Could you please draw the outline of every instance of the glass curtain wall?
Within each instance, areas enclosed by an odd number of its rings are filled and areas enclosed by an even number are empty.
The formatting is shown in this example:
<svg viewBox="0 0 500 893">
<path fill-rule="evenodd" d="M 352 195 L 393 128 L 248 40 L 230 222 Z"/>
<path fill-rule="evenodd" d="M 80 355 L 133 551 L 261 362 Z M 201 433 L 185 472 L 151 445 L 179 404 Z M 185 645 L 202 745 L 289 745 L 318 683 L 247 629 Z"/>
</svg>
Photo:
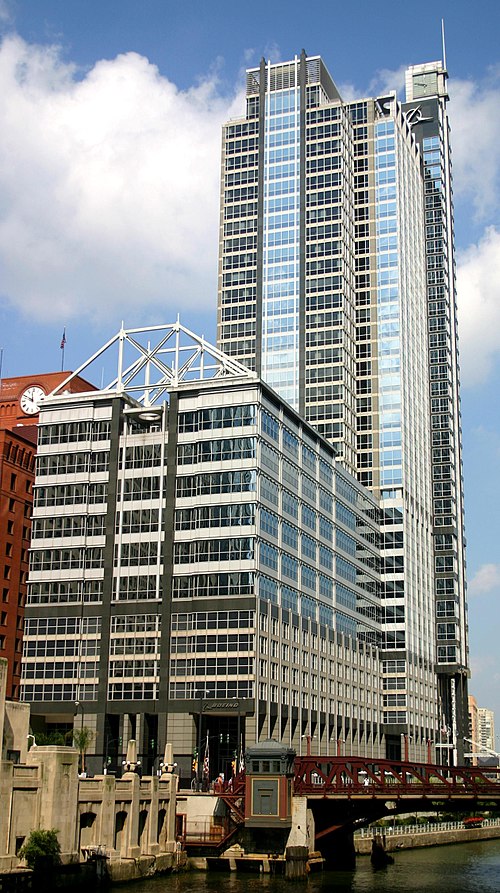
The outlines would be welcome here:
<svg viewBox="0 0 500 893">
<path fill-rule="evenodd" d="M 263 251 L 262 318 L 262 377 L 297 410 L 299 400 L 299 264 L 300 248 L 299 229 L 300 207 L 300 99 L 298 83 L 298 59 L 295 63 L 295 87 L 267 93 L 265 114 Z M 272 80 L 268 76 L 268 86 Z"/>
</svg>

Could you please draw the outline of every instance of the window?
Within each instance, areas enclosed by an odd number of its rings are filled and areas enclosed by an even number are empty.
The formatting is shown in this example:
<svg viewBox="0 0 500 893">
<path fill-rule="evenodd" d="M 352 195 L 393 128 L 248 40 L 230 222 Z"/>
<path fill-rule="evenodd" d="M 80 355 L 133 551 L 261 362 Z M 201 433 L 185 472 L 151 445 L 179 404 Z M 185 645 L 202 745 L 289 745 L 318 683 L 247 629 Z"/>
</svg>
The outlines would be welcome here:
<svg viewBox="0 0 500 893">
<path fill-rule="evenodd" d="M 302 556 L 309 559 L 315 563 L 316 561 L 316 552 L 317 552 L 315 540 L 306 534 L 302 534 L 301 541 L 301 550 Z"/>
<path fill-rule="evenodd" d="M 316 530 L 316 512 L 307 505 L 302 505 L 302 509 L 301 514 L 302 523 L 309 528 L 314 531 Z"/>
<path fill-rule="evenodd" d="M 288 578 L 296 582 L 298 581 L 298 563 L 297 559 L 283 552 L 281 562 L 282 574 Z"/>
<path fill-rule="evenodd" d="M 278 550 L 273 546 L 267 543 L 261 542 L 259 550 L 260 558 L 261 563 L 274 570 L 278 570 Z"/>
<path fill-rule="evenodd" d="M 260 514 L 260 529 L 276 540 L 278 537 L 278 516 L 272 512 L 271 512 L 261 507 Z"/>
<path fill-rule="evenodd" d="M 272 439 L 278 443 L 279 441 L 279 424 L 278 419 L 263 409 L 261 414 L 262 422 L 262 431 Z"/>
<path fill-rule="evenodd" d="M 298 546 L 298 529 L 293 525 L 283 520 L 282 525 L 282 539 L 283 545 L 289 546 L 295 550 L 297 550 Z"/>
</svg>

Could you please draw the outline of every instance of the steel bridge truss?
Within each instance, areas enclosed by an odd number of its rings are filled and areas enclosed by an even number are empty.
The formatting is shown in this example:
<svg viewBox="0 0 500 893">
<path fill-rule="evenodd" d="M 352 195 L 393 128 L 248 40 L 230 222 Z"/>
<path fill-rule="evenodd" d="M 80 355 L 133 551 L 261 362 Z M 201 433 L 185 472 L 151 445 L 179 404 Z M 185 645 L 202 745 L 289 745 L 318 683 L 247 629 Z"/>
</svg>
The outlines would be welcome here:
<svg viewBox="0 0 500 893">
<path fill-rule="evenodd" d="M 437 800 L 448 799 L 484 799 L 500 801 L 500 771 L 493 767 L 463 766 L 446 766 L 422 763 L 385 760 L 373 760 L 357 757 L 332 757 L 298 756 L 295 760 L 294 791 L 296 795 L 349 798 L 361 795 L 396 800 L 401 797 L 422 798 Z"/>
</svg>

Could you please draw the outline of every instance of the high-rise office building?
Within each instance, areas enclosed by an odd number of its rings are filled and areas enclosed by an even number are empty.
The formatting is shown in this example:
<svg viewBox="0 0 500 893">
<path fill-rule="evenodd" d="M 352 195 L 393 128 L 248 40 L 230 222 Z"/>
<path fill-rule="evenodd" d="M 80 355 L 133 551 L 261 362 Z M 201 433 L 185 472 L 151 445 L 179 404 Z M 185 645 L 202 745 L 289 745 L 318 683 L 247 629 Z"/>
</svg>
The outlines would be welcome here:
<svg viewBox="0 0 500 893">
<path fill-rule="evenodd" d="M 87 760 L 93 772 L 122 761 L 128 739 L 135 738 L 148 770 L 162 756 L 166 738 L 173 743 L 176 760 L 189 783 L 193 753 L 209 740 L 211 772 L 226 771 L 243 745 L 274 736 L 305 751 L 307 738 L 314 751 L 385 756 L 380 659 L 380 527 L 377 500 L 337 463 L 333 447 L 251 371 L 177 325 L 119 333 L 118 375 L 108 389 L 69 395 L 69 379 L 41 404 L 23 662 L 23 698 L 31 703 L 33 728 L 64 732 L 83 722 L 97 733 Z M 428 701 L 426 725 L 431 728 L 436 717 Z"/>
<path fill-rule="evenodd" d="M 221 194 L 218 344 L 224 351 L 253 368 L 337 448 L 338 460 L 380 499 L 382 558 L 381 584 L 384 662 L 384 715 L 389 753 L 398 754 L 402 734 L 420 744 L 426 734 L 440 748 L 443 761 L 457 761 L 467 729 L 467 642 L 454 262 L 452 190 L 444 65 L 437 63 L 410 68 L 407 79 L 407 103 L 397 102 L 396 93 L 344 103 L 321 58 L 303 54 L 287 63 L 261 65 L 247 72 L 246 116 L 224 126 Z M 435 718 L 429 730 L 428 703 Z"/>
<path fill-rule="evenodd" d="M 449 123 L 446 108 L 448 99 L 446 66 L 441 61 L 410 67 L 406 74 L 406 103 L 402 106 L 422 155 L 424 182 L 427 309 L 432 481 L 437 661 L 440 706 L 448 731 L 444 747 L 452 747 L 457 738 L 459 751 L 467 714 L 468 643 L 462 458 L 454 240 L 453 201 Z"/>
</svg>

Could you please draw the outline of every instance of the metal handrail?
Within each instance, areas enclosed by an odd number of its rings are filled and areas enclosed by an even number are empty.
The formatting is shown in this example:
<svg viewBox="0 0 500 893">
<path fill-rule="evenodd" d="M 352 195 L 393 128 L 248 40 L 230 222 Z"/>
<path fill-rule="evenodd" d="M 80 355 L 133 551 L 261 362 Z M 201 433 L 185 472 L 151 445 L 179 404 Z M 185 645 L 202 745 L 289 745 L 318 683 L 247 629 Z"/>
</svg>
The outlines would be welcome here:
<svg viewBox="0 0 500 893">
<path fill-rule="evenodd" d="M 412 835 L 417 834 L 426 834 L 434 832 L 447 831 L 466 830 L 462 821 L 446 821 L 448 822 L 425 823 L 409 825 L 381 826 L 370 826 L 359 829 L 355 832 L 355 837 L 362 838 L 372 838 L 374 833 L 379 833 L 388 836 Z M 500 818 L 494 818 L 492 819 L 483 819 L 481 827 L 500 827 Z"/>
</svg>

